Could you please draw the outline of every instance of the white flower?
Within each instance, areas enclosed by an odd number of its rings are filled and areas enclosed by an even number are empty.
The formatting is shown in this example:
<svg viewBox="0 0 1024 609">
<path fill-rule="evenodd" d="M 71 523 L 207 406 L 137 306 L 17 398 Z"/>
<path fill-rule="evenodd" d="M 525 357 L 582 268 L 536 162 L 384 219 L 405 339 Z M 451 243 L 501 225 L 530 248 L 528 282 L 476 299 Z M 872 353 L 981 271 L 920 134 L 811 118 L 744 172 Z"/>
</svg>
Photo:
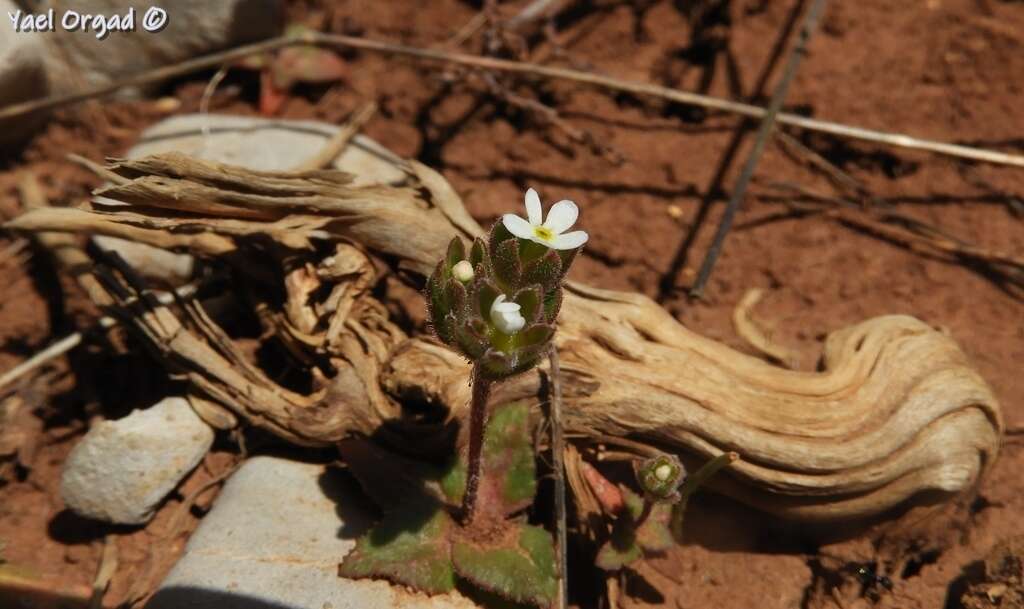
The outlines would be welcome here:
<svg viewBox="0 0 1024 609">
<path fill-rule="evenodd" d="M 658 480 L 664 482 L 668 480 L 671 476 L 673 472 L 673 468 L 669 464 L 665 463 L 660 465 L 655 468 L 654 473 Z"/>
<path fill-rule="evenodd" d="M 503 294 L 499 294 L 493 303 L 490 310 L 490 318 L 492 323 L 504 334 L 513 334 L 522 329 L 525 325 L 526 321 L 520 312 L 520 305 L 514 302 L 506 301 L 506 296 Z"/>
<path fill-rule="evenodd" d="M 466 283 L 473 279 L 474 275 L 474 270 L 472 265 L 467 259 L 459 262 L 452 267 L 452 274 L 459 282 Z"/>
<path fill-rule="evenodd" d="M 584 230 L 562 234 L 576 222 L 579 212 L 575 203 L 565 199 L 556 203 L 549 209 L 547 220 L 542 223 L 542 205 L 537 192 L 532 188 L 527 191 L 525 199 L 528 221 L 514 214 L 505 214 L 502 218 L 503 225 L 515 236 L 533 241 L 552 249 L 563 250 L 575 249 L 586 243 L 588 235 Z"/>
</svg>

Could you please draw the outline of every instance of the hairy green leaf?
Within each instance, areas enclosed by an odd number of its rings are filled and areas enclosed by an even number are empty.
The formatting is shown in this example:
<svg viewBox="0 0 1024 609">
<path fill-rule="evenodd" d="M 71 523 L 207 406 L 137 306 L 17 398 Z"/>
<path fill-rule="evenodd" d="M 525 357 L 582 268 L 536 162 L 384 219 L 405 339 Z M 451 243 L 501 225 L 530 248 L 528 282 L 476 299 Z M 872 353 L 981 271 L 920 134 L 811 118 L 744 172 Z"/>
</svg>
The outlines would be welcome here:
<svg viewBox="0 0 1024 609">
<path fill-rule="evenodd" d="M 452 563 L 450 537 L 454 524 L 450 517 L 438 504 L 427 502 L 411 502 L 407 507 L 386 515 L 381 522 L 358 540 L 355 547 L 344 559 L 339 568 L 339 576 L 352 579 L 367 578 L 381 578 L 433 594 L 449 592 L 455 587 L 455 576 Z"/>
<path fill-rule="evenodd" d="M 523 524 L 515 524 L 510 534 L 517 542 L 515 546 L 492 545 L 460 539 L 453 544 L 452 555 L 455 568 L 459 576 L 484 589 L 519 603 L 527 603 L 544 608 L 550 607 L 554 601 L 557 593 L 557 569 L 553 542 L 549 534 L 542 528 Z"/>
</svg>

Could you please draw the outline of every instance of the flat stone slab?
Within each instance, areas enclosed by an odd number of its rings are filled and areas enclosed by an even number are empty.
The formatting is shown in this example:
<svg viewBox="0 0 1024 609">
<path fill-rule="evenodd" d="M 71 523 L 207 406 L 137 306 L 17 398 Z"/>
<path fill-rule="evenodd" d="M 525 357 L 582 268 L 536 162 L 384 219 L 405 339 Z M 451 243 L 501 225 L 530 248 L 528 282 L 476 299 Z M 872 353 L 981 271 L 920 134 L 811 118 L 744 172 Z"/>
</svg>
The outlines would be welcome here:
<svg viewBox="0 0 1024 609">
<path fill-rule="evenodd" d="M 127 156 L 135 159 L 158 153 L 180 152 L 196 158 L 235 165 L 254 170 L 271 171 L 288 170 L 317 155 L 330 138 L 340 130 L 339 126 L 317 121 L 283 120 L 220 114 L 186 114 L 171 117 L 145 130 L 136 145 L 131 148 Z M 395 165 L 403 162 L 400 158 L 368 137 L 356 135 L 334 162 L 334 167 L 354 174 L 356 185 L 400 182 L 406 174 Z"/>
<path fill-rule="evenodd" d="M 350 580 L 337 577 L 338 564 L 355 545 L 355 539 L 372 525 L 371 519 L 355 505 L 360 502 L 358 487 L 345 473 L 316 464 L 309 464 L 271 457 L 256 457 L 246 462 L 227 482 L 211 511 L 207 514 L 187 544 L 185 552 L 146 607 L 150 609 L 469 609 L 478 606 L 457 593 L 430 596 L 377 580 Z"/>
</svg>

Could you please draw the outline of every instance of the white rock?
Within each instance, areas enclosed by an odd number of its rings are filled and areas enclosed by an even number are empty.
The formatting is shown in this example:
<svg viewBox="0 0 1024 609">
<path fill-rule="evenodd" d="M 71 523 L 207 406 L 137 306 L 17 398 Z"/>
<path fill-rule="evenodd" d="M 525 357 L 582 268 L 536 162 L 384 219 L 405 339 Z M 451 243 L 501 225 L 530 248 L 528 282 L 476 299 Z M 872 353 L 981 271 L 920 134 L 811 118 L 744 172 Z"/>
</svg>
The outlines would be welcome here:
<svg viewBox="0 0 1024 609">
<path fill-rule="evenodd" d="M 105 421 L 95 425 L 75 447 L 64 464 L 61 482 L 61 494 L 67 506 L 80 515 L 119 524 L 143 524 L 151 518 L 157 506 L 201 460 L 212 444 L 215 433 L 194 412 L 183 397 L 167 398 L 147 409 L 133 412 L 126 417 L 115 421 Z"/>
<path fill-rule="evenodd" d="M 372 523 L 350 501 L 359 490 L 344 474 L 316 465 L 269 457 L 257 457 L 248 461 L 227 483 L 217 500 L 189 541 L 183 555 L 148 604 L 146 609 L 258 609 L 471 609 L 477 606 L 457 593 L 432 597 L 376 580 L 348 580 L 337 577 L 338 564 L 355 545 L 354 539 Z"/>
<path fill-rule="evenodd" d="M 20 9 L 10 0 L 0 0 L 0 18 L 5 19 L 0 26 L 0 107 L 44 96 L 48 93 L 49 89 L 45 65 L 46 48 L 43 35 L 16 32 L 6 15 L 15 14 Z M 31 117 L 20 116 L 0 121 L 0 146 L 7 146 L 27 137 L 42 120 L 42 115 L 38 113 Z"/>
<path fill-rule="evenodd" d="M 48 6 L 59 5 L 55 12 L 55 32 L 46 36 L 53 47 L 48 56 L 48 69 L 52 90 L 63 93 L 86 87 L 105 85 L 128 76 L 211 52 L 270 37 L 280 33 L 283 22 L 283 2 L 278 0 L 163 0 L 77 0 L 73 2 L 45 2 Z M 60 22 L 71 10 L 81 15 L 125 16 L 134 8 L 135 32 L 109 32 L 104 39 L 98 39 L 96 29 L 67 31 Z M 144 22 L 146 13 L 153 6 L 166 12 L 166 25 L 158 31 L 147 31 Z M 45 12 L 42 7 L 34 12 Z"/>
</svg>

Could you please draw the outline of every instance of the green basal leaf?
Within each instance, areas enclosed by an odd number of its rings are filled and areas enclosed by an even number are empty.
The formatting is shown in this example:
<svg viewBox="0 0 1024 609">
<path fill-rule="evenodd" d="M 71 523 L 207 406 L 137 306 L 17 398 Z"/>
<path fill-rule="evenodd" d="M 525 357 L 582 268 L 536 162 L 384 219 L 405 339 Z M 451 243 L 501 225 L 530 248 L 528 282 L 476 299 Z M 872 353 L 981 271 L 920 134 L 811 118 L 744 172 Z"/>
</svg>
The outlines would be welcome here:
<svg viewBox="0 0 1024 609">
<path fill-rule="evenodd" d="M 553 542 L 549 534 L 542 528 L 523 524 L 515 524 L 509 535 L 501 535 L 502 539 L 510 537 L 518 542 L 515 546 L 491 545 L 462 539 L 453 543 L 452 554 L 455 569 L 459 576 L 484 589 L 519 603 L 526 603 L 543 608 L 551 607 L 557 593 L 557 569 Z"/>
<path fill-rule="evenodd" d="M 484 463 L 484 475 L 480 486 L 494 485 L 495 489 L 494 498 L 500 500 L 501 512 L 508 516 L 529 506 L 536 492 L 536 465 L 529 425 L 529 405 L 524 402 L 516 402 L 495 410 L 485 432 L 483 449 Z"/>
<path fill-rule="evenodd" d="M 467 479 L 467 465 L 463 454 L 460 458 L 454 459 L 442 475 L 439 481 L 442 492 L 452 505 L 461 505 L 465 491 Z"/>
<path fill-rule="evenodd" d="M 452 563 L 450 538 L 454 523 L 445 511 L 436 503 L 424 502 L 413 502 L 403 509 L 387 514 L 381 522 L 358 540 L 355 547 L 344 559 L 339 568 L 339 576 L 352 579 L 369 578 L 382 578 L 398 584 L 406 585 L 431 594 L 439 594 L 451 591 L 455 586 L 455 575 Z"/>
<path fill-rule="evenodd" d="M 492 512 L 504 518 L 529 506 L 536 492 L 536 466 L 529 420 L 529 404 L 525 402 L 514 402 L 494 409 L 484 435 L 482 475 L 479 492 L 481 509 L 488 504 Z M 461 502 L 465 487 L 467 471 L 465 453 L 449 466 L 439 480 L 440 486 L 445 496 L 455 504 Z"/>
<path fill-rule="evenodd" d="M 535 323 L 538 320 L 541 310 L 542 288 L 538 285 L 534 285 L 523 289 L 518 292 L 512 300 L 521 306 L 520 314 L 525 318 L 527 324 Z"/>
<path fill-rule="evenodd" d="M 613 528 L 612 537 L 599 550 L 595 558 L 595 565 L 606 571 L 617 571 L 643 557 L 643 551 L 636 542 L 635 532 L 631 527 L 617 526 Z"/>
<path fill-rule="evenodd" d="M 493 254 L 492 261 L 495 276 L 499 283 L 499 288 L 508 293 L 514 292 L 520 285 L 522 277 L 522 270 L 517 251 L 517 244 L 515 240 L 506 240 L 492 250 Z"/>
<path fill-rule="evenodd" d="M 636 530 L 636 542 L 645 552 L 664 552 L 675 545 L 675 540 L 669 527 L 673 512 L 673 505 L 666 503 L 655 503 L 652 508 L 650 515 Z"/>
</svg>

